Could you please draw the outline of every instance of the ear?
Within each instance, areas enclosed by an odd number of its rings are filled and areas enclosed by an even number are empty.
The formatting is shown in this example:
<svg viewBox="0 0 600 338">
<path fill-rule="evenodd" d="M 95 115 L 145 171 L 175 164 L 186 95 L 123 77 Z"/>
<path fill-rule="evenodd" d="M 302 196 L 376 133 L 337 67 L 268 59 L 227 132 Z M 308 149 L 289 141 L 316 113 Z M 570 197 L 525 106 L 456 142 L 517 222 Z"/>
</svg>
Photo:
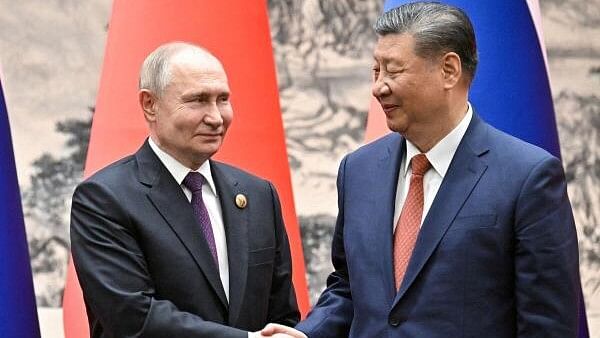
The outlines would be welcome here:
<svg viewBox="0 0 600 338">
<path fill-rule="evenodd" d="M 140 106 L 144 112 L 144 116 L 147 122 L 154 122 L 156 119 L 156 109 L 157 99 L 155 95 L 150 91 L 146 89 L 141 89 L 138 94 L 139 98 L 139 102 Z"/>
<path fill-rule="evenodd" d="M 454 52 L 448 52 L 442 56 L 441 61 L 443 75 L 444 89 L 450 89 L 456 86 L 457 83 L 461 80 L 462 76 L 462 63 L 459 55 Z"/>
</svg>

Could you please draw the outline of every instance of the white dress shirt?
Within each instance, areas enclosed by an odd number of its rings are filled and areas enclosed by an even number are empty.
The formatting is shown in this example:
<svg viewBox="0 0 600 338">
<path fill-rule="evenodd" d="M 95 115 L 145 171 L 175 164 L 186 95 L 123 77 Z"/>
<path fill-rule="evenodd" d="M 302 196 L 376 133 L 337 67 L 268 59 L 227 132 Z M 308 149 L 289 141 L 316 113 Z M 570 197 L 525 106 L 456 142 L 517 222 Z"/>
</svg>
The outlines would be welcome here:
<svg viewBox="0 0 600 338">
<path fill-rule="evenodd" d="M 467 112 L 459 124 L 447 135 L 425 154 L 431 164 L 432 168 L 424 175 L 423 183 L 424 193 L 424 205 L 421 226 L 430 208 L 449 167 L 455 153 L 467 129 L 473 114 L 471 106 L 469 102 Z M 410 181 L 412 170 L 409 163 L 413 156 L 422 153 L 410 141 L 406 140 L 406 150 L 401 161 L 396 193 L 393 228 L 394 232 L 409 189 Z"/>
<path fill-rule="evenodd" d="M 217 251 L 220 279 L 228 301 L 229 299 L 229 276 L 228 255 L 226 238 L 221 207 L 212 175 L 210 165 L 210 161 L 206 160 L 196 171 L 203 176 L 207 184 L 203 184 L 202 191 L 202 195 L 203 201 L 207 209 L 211 223 Z M 193 171 L 162 150 L 150 137 L 149 144 L 151 148 L 171 174 L 175 180 L 180 186 L 187 198 L 191 202 L 192 192 L 181 183 L 189 172 Z"/>
</svg>

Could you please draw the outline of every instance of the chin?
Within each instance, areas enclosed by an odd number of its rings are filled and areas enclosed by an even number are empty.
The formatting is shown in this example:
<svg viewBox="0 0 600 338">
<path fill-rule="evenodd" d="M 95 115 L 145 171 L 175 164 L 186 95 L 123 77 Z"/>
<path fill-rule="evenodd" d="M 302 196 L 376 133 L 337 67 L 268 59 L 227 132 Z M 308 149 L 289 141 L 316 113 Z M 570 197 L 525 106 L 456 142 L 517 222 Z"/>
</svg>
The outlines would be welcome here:
<svg viewBox="0 0 600 338">
<path fill-rule="evenodd" d="M 214 155 L 219 149 L 218 147 L 203 147 L 200 149 L 195 149 L 194 152 L 199 156 L 206 157 L 210 157 Z"/>
<path fill-rule="evenodd" d="M 197 145 L 193 147 L 188 148 L 188 152 L 194 156 L 196 158 L 207 158 L 207 159 L 214 155 L 220 148 L 220 144 L 214 144 L 216 145 L 208 144 L 203 144 L 201 145 Z"/>
<path fill-rule="evenodd" d="M 211 139 L 197 140 L 197 142 L 194 142 L 193 146 L 197 151 L 206 152 L 211 150 L 215 151 L 219 149 L 222 144 L 222 139 L 220 138 L 218 139 L 214 138 L 216 139 Z"/>
<path fill-rule="evenodd" d="M 406 126 L 402 124 L 396 123 L 393 121 L 387 120 L 387 126 L 390 131 L 395 132 L 402 134 L 407 130 Z"/>
</svg>

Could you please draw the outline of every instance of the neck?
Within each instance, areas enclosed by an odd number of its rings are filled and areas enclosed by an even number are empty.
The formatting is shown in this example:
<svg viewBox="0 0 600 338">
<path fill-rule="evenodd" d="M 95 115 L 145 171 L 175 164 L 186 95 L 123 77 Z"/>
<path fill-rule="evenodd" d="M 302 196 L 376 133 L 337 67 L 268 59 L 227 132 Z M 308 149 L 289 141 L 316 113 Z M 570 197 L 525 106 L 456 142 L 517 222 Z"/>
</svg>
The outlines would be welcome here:
<svg viewBox="0 0 600 338">
<path fill-rule="evenodd" d="M 465 116 L 468 110 L 468 106 L 466 96 L 465 99 L 458 102 L 450 106 L 447 114 L 443 114 L 444 118 L 438 119 L 438 122 L 432 125 L 428 125 L 419 135 L 410 138 L 406 137 L 412 143 L 424 154 L 430 150 L 453 130 L 462 120 Z"/>
<path fill-rule="evenodd" d="M 198 170 L 205 161 L 209 160 L 209 158 L 205 158 L 191 159 L 183 155 L 176 151 L 173 151 L 168 147 L 164 145 L 159 142 L 157 137 L 156 137 L 151 134 L 150 137 L 157 147 L 162 151 L 172 157 L 180 163 L 191 170 L 194 171 Z"/>
</svg>

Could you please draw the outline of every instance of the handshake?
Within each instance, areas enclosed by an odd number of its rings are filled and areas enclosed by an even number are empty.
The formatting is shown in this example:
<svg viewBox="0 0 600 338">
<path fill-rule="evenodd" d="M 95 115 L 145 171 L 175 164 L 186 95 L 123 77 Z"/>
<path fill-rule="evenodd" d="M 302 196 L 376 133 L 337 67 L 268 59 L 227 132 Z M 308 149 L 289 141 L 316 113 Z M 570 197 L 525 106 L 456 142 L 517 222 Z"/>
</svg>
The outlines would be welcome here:
<svg viewBox="0 0 600 338">
<path fill-rule="evenodd" d="M 307 338 L 307 336 L 302 332 L 290 327 L 278 324 L 271 323 L 267 325 L 261 330 L 256 332 L 250 333 L 249 338 L 262 338 L 266 337 L 279 338 Z"/>
</svg>

